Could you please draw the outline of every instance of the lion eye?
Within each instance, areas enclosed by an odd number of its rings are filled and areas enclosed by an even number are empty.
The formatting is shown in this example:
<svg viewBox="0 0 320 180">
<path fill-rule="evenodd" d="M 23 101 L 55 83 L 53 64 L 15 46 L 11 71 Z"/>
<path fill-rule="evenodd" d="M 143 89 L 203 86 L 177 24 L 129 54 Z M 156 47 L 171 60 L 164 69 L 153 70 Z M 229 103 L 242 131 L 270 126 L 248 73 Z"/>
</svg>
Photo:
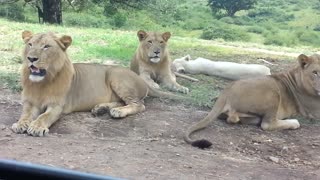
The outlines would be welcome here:
<svg viewBox="0 0 320 180">
<path fill-rule="evenodd" d="M 147 42 L 150 44 L 152 44 L 152 41 L 150 40 Z"/>
<path fill-rule="evenodd" d="M 318 72 L 317 71 L 313 71 L 312 72 L 314 75 L 318 75 Z"/>
<path fill-rule="evenodd" d="M 161 41 L 159 42 L 162 44 L 165 42 Z"/>
<path fill-rule="evenodd" d="M 32 47 L 32 44 L 30 43 L 28 43 L 29 47 Z"/>
<path fill-rule="evenodd" d="M 45 44 L 44 49 L 48 49 L 46 48 L 52 47 L 50 45 L 46 45 Z"/>
</svg>

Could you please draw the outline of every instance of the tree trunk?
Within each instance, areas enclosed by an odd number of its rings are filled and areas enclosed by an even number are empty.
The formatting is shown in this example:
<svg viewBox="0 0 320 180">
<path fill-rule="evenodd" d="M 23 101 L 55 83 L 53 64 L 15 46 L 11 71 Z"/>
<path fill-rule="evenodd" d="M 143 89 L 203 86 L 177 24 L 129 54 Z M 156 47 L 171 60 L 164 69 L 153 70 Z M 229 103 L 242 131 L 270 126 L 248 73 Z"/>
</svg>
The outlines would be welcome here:
<svg viewBox="0 0 320 180">
<path fill-rule="evenodd" d="M 61 0 L 42 0 L 43 8 L 43 22 L 53 24 L 62 24 L 62 17 L 61 4 Z"/>
</svg>

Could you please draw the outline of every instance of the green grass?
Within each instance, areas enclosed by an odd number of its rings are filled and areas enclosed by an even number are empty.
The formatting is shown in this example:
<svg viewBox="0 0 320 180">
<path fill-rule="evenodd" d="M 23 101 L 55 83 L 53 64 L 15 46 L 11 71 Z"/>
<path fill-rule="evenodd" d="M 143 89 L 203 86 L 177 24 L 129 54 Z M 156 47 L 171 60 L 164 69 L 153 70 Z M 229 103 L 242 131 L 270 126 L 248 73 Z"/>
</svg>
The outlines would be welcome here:
<svg viewBox="0 0 320 180">
<path fill-rule="evenodd" d="M 21 38 L 21 33 L 25 30 L 30 30 L 36 33 L 50 31 L 58 33 L 59 36 L 64 34 L 69 35 L 73 38 L 72 44 L 67 51 L 72 62 L 89 62 L 102 63 L 106 60 L 112 60 L 117 61 L 124 66 L 128 66 L 133 55 L 139 43 L 136 35 L 136 31 L 125 31 L 95 28 L 79 28 L 58 26 L 22 23 L 13 22 L 6 20 L 0 18 L 0 55 L 2 59 L 0 62 L 0 85 L 4 87 L 12 89 L 14 91 L 21 91 L 19 80 L 19 71 L 21 64 L 21 54 L 24 44 Z M 252 63 L 257 63 L 257 57 L 265 57 L 265 54 L 245 50 L 242 48 L 258 48 L 267 49 L 275 51 L 294 52 L 309 52 L 316 51 L 313 49 L 300 47 L 296 48 L 279 47 L 275 46 L 268 46 L 260 44 L 239 42 L 232 42 L 205 40 L 201 40 L 196 38 L 176 36 L 176 31 L 172 30 L 172 37 L 169 41 L 169 49 L 172 59 L 190 54 L 192 58 L 203 57 L 215 60 L 219 60 Z M 229 81 L 224 80 L 220 78 L 216 78 L 203 75 L 197 75 L 193 77 L 200 79 L 200 82 L 192 82 L 178 78 L 179 83 L 189 88 L 192 91 L 186 96 L 191 98 L 191 105 L 206 107 L 211 107 L 213 103 L 212 101 L 219 93 Z M 272 55 L 267 55 L 267 57 L 275 57 Z M 294 59 L 292 58 L 285 57 L 288 59 Z"/>
</svg>

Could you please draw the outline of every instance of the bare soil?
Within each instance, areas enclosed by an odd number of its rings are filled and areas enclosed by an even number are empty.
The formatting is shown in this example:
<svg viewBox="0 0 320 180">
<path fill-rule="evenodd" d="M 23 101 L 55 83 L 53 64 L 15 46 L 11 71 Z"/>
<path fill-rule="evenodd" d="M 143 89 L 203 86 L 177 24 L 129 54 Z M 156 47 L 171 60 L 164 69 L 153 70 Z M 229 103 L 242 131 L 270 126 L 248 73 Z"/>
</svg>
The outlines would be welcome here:
<svg viewBox="0 0 320 180">
<path fill-rule="evenodd" d="M 50 134 L 45 137 L 32 137 L 25 134 L 14 134 L 10 129 L 11 125 L 18 120 L 22 107 L 20 101 L 20 95 L 3 88 L 0 91 L 0 158 L 5 158 L 71 169 L 129 179 L 242 179 L 263 179 L 267 180 L 276 179 L 288 179 L 292 180 L 299 179 L 315 180 L 320 178 L 320 124 L 303 119 L 301 128 L 297 130 L 291 130 L 266 132 L 255 126 L 243 125 L 230 125 L 221 120 L 216 121 L 203 131 L 195 134 L 194 138 L 205 137 L 213 142 L 212 148 L 203 150 L 190 146 L 183 141 L 183 133 L 191 125 L 206 116 L 210 109 L 190 106 L 182 103 L 156 98 L 147 98 L 145 102 L 146 106 L 145 112 L 119 120 L 111 119 L 108 114 L 101 117 L 94 117 L 88 112 L 73 113 L 64 116 L 50 128 Z"/>
</svg>

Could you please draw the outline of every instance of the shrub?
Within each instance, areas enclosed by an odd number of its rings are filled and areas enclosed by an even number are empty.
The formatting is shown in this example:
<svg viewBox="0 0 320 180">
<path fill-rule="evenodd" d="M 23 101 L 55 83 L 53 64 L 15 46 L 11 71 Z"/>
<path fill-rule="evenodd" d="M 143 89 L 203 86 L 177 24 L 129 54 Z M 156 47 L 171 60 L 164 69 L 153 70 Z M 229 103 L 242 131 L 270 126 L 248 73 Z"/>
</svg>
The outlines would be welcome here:
<svg viewBox="0 0 320 180">
<path fill-rule="evenodd" d="M 25 20 L 25 15 L 24 17 L 23 12 L 24 14 L 22 6 L 17 5 L 19 4 L 12 3 L 14 4 L 1 5 L 0 8 L 0 16 L 8 19 L 17 21 L 21 21 Z"/>
<path fill-rule="evenodd" d="M 244 31 L 240 29 L 236 29 L 224 26 L 210 26 L 212 27 L 207 27 L 203 32 L 201 36 L 202 39 L 206 39 L 209 40 L 221 38 L 227 41 L 248 41 L 250 38 L 250 36 Z"/>
<path fill-rule="evenodd" d="M 314 46 L 319 46 L 320 44 L 320 37 L 316 32 L 308 31 L 299 31 L 295 33 L 297 34 L 296 35 L 300 42 L 305 45 Z"/>
<path fill-rule="evenodd" d="M 74 26 L 91 27 L 104 27 L 106 23 L 105 21 L 105 17 L 101 18 L 93 16 L 89 14 L 79 13 L 66 13 L 62 16 L 64 17 L 64 24 L 68 26 Z"/>
<path fill-rule="evenodd" d="M 249 25 L 253 24 L 252 19 L 250 17 L 244 16 L 238 16 L 234 17 L 224 17 L 219 20 L 228 24 L 234 24 L 242 26 L 245 25 Z"/>
<path fill-rule="evenodd" d="M 317 25 L 312 29 L 315 31 L 320 31 L 320 24 L 318 25 Z"/>
<path fill-rule="evenodd" d="M 284 32 L 282 33 L 278 33 L 272 34 L 274 33 L 269 33 L 265 38 L 264 44 L 269 45 L 287 46 L 290 47 L 297 45 L 299 40 L 297 38 L 293 33 Z"/>
<path fill-rule="evenodd" d="M 124 14 L 120 13 L 116 13 L 113 17 L 113 25 L 118 28 L 119 28 L 125 25 L 127 20 L 127 18 Z"/>
<path fill-rule="evenodd" d="M 259 34 L 263 34 L 265 31 L 266 30 L 262 27 L 258 26 L 254 26 L 250 27 L 246 30 L 249 32 Z"/>
<path fill-rule="evenodd" d="M 249 11 L 248 15 L 247 16 L 256 20 L 257 22 L 266 21 L 269 19 L 274 19 L 274 21 L 279 22 L 283 22 L 292 20 L 295 18 L 293 14 L 288 14 L 284 11 L 280 9 L 276 8 L 268 7 L 266 8 L 262 7 L 264 8 L 259 8 Z"/>
</svg>

